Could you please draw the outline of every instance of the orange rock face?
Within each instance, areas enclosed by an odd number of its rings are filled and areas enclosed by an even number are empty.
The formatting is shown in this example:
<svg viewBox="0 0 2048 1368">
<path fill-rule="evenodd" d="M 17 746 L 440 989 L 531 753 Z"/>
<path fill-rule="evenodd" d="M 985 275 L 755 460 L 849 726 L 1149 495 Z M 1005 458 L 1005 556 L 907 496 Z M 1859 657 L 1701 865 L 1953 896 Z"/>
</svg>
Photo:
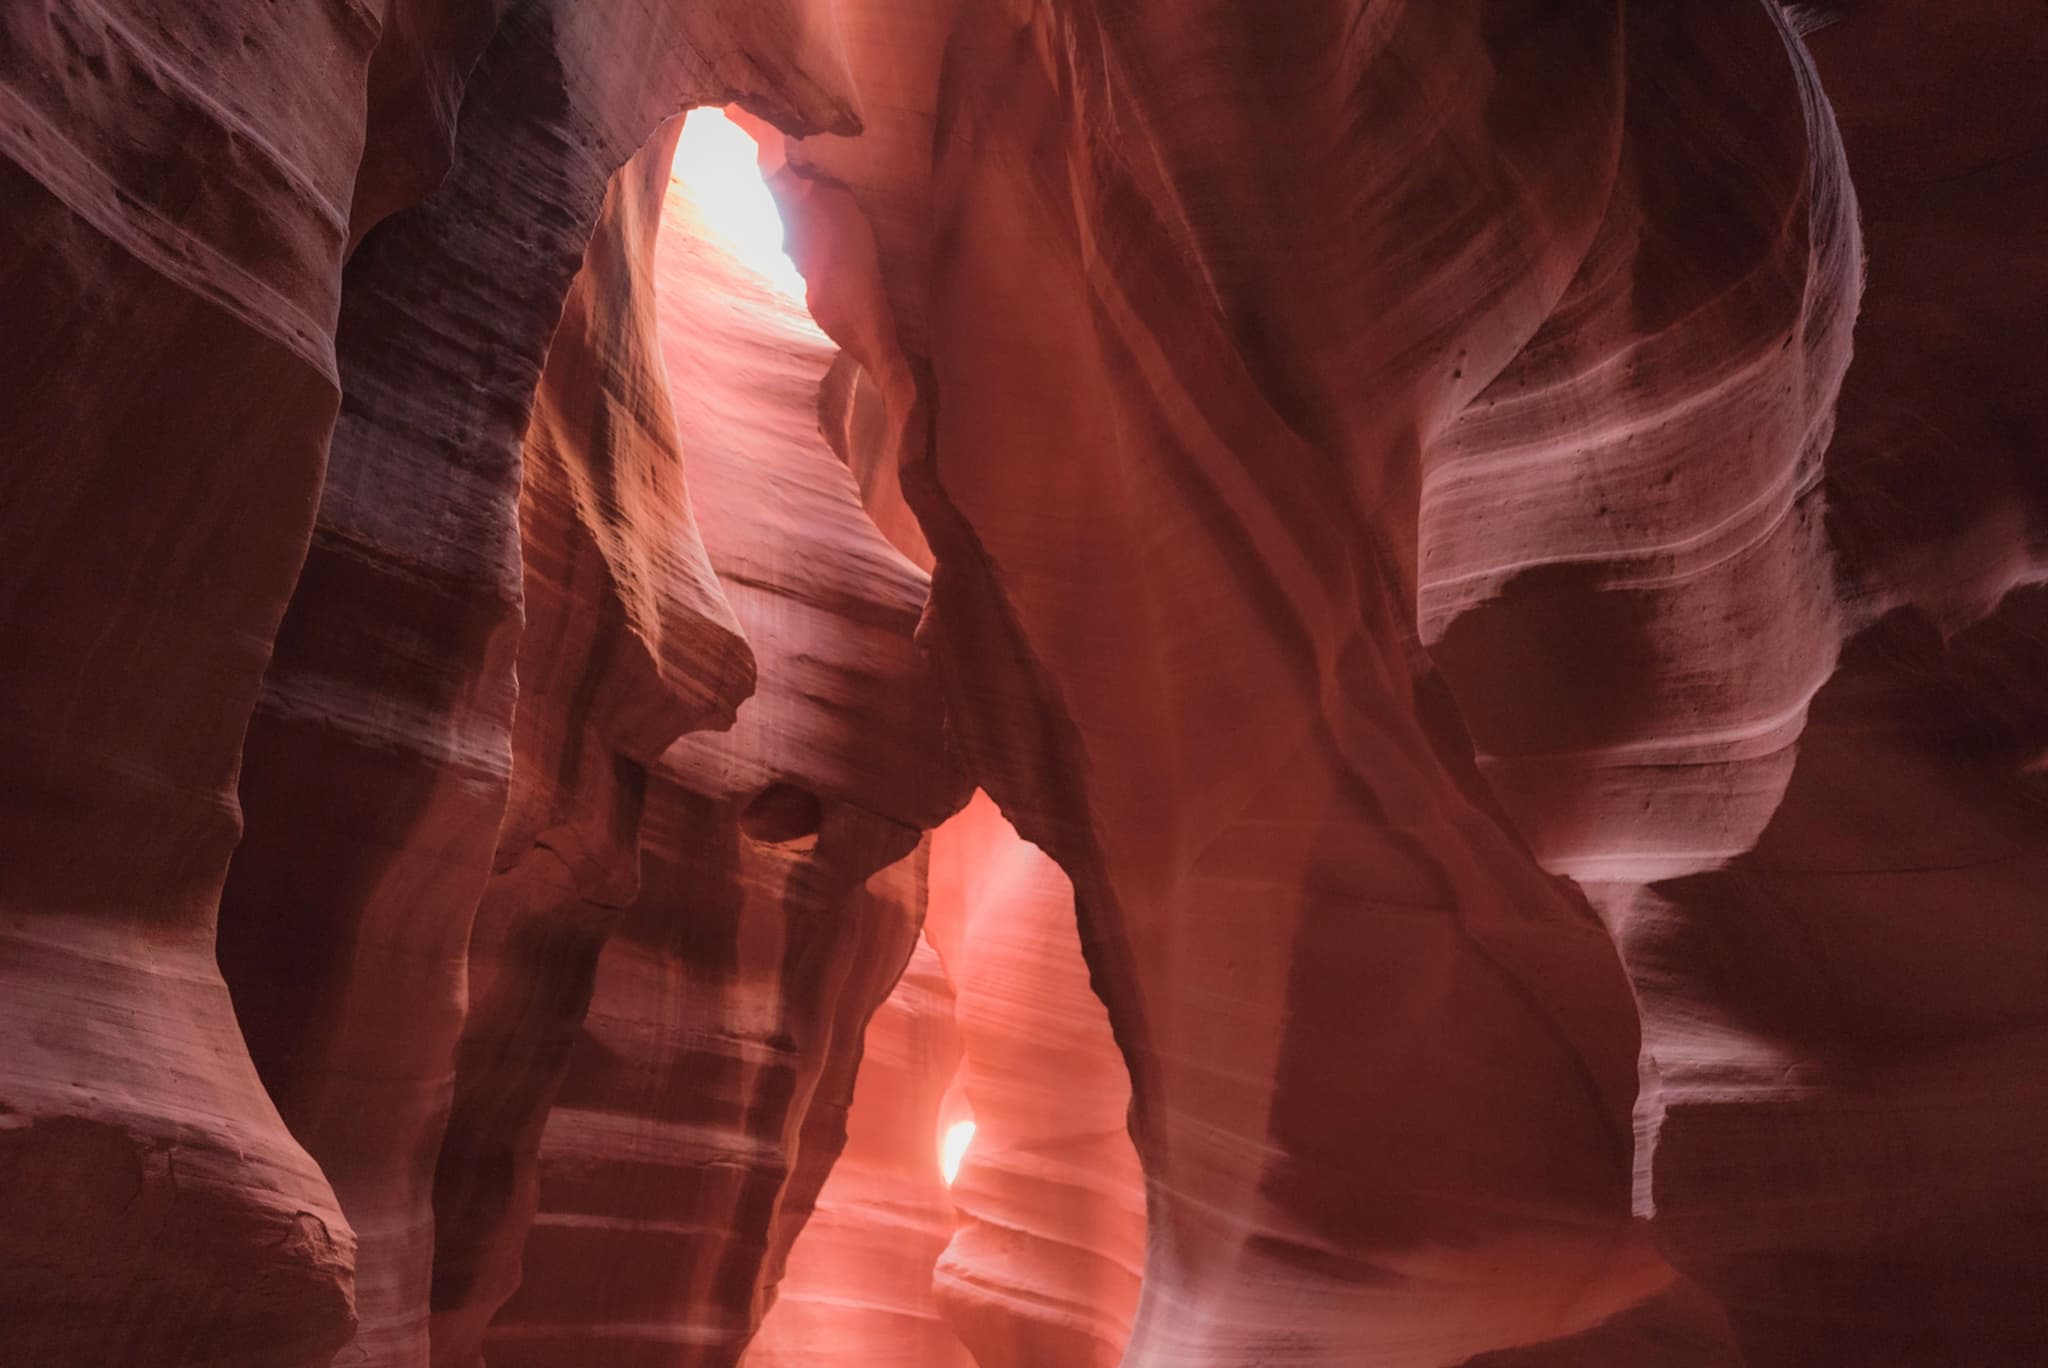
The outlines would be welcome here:
<svg viewBox="0 0 2048 1368">
<path fill-rule="evenodd" d="M 1144 1182 L 1126 1126 L 1131 1087 L 1102 1005 L 1089 986 L 1067 880 L 1053 860 L 1018 837 L 984 794 L 935 833 L 928 930 L 954 986 L 963 1053 L 956 1112 L 975 1126 L 952 1188 L 958 1226 L 933 1275 L 948 1320 L 981 1368 L 1023 1368 L 1034 1364 L 1116 1365 L 1129 1336 L 1144 1256 Z"/>
<path fill-rule="evenodd" d="M 674 427 L 656 331 L 650 275 L 677 124 L 669 125 L 619 174 L 556 333 L 524 449 L 521 514 L 525 601 L 510 797 L 469 945 L 469 1004 L 456 1068 L 455 1099 L 435 1174 L 432 1349 L 437 1362 L 474 1363 L 488 1318 L 518 1281 L 518 1251 L 534 1208 L 537 1142 L 588 1003 L 597 956 L 639 890 L 639 838 L 650 766 L 683 731 L 732 724 L 734 709 L 754 686 L 754 661 L 696 535 Z"/>
<path fill-rule="evenodd" d="M 0 19 L 0 309 L 11 383 L 0 402 L 5 494 L 0 496 L 0 1096 L 0 1309 L 12 1357 L 43 1363 L 323 1364 L 351 1335 L 356 1237 L 320 1169 L 288 1133 L 251 1063 L 213 957 L 217 902 L 239 831 L 235 791 L 243 735 L 306 543 L 340 390 L 333 343 L 350 187 L 362 149 L 362 88 L 375 34 L 336 6 L 238 16 L 231 0 L 183 7 L 140 32 L 99 7 L 12 5 Z"/>
<path fill-rule="evenodd" d="M 595 964 L 587 1014 L 540 1142 L 538 1210 L 523 1247 L 523 1281 L 484 1338 L 486 1363 L 553 1365 L 603 1344 L 607 1363 L 733 1363 L 766 1312 L 785 1260 L 842 1145 L 864 1028 L 910 957 L 925 899 L 921 836 L 963 798 L 943 742 L 937 694 L 912 643 L 926 581 L 866 520 L 854 480 L 819 433 L 817 404 L 834 351 L 800 310 L 704 235 L 691 202 L 673 186 L 654 272 L 659 328 L 702 543 L 755 659 L 760 682 L 729 732 L 684 735 L 648 775 L 640 895 Z"/>
<path fill-rule="evenodd" d="M 41 1368 L 1212 1368 L 2004 1368 L 2048 1362 L 2048 916 L 2048 394 L 2048 12 L 2035 0 L 1289 0 L 549 0 L 125 6 L 25 0 L 0 13 L 0 1359 Z M 731 105 L 780 201 L 805 300 L 758 273 L 669 175 L 681 112 Z"/>
<path fill-rule="evenodd" d="M 1414 627 L 1415 499 L 1421 449 L 1540 324 L 1596 235 L 1622 119 L 1623 61 L 1611 14 L 1500 26 L 1413 7 L 1361 25 L 1331 5 L 1286 28 L 1178 26 L 1162 11 L 960 15 L 930 185 L 936 244 L 928 277 L 903 287 L 924 328 L 904 349 L 929 355 L 930 442 L 912 455 L 912 499 L 936 554 L 934 640 L 972 763 L 991 794 L 1071 875 L 1093 973 L 1131 1070 L 1133 1130 L 1147 1176 L 1151 1234 L 1128 1363 L 1444 1361 L 1589 1325 L 1666 1284 L 1671 1274 L 1628 1218 L 1634 1012 L 1617 956 L 1585 901 L 1532 862 L 1480 781 Z M 1459 71 L 1571 60 L 1582 74 L 1545 124 L 1389 95 L 1398 71 L 1460 87 Z M 1211 115 L 1165 114 L 1163 70 L 1205 71 Z M 1500 271 L 1470 272 L 1460 213 L 1498 233 Z M 1143 157 L 1061 133 L 1089 125 L 1148 130 Z M 1408 137 L 1426 150 L 1407 159 L 1374 159 L 1368 147 Z M 1226 60 L 1229 45 L 1257 40 L 1259 62 Z M 1242 109 L 1284 110 L 1278 122 L 1232 122 Z M 1333 129 L 1362 126 L 1376 136 L 1333 144 Z"/>
<path fill-rule="evenodd" d="M 747 1368 L 798 1368 L 838 1361 L 888 1368 L 976 1368 L 977 1359 L 969 1355 L 942 1314 L 932 1271 L 953 1232 L 956 1211 L 935 1150 L 947 1087 L 959 1064 L 961 1039 L 953 987 L 931 943 L 921 939 L 902 977 L 866 1029 L 859 1076 L 848 1113 L 846 1144 L 790 1257 L 777 1300 L 744 1358 Z"/>
</svg>

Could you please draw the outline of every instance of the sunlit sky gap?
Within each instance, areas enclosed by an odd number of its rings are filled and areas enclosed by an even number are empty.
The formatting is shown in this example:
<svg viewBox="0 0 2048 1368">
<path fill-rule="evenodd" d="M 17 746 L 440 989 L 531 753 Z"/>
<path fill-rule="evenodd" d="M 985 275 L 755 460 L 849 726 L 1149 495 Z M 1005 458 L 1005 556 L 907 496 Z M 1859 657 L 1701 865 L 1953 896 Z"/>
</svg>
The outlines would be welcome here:
<svg viewBox="0 0 2048 1368">
<path fill-rule="evenodd" d="M 732 251 L 735 257 L 786 295 L 801 301 L 806 293 L 803 279 L 784 249 L 784 227 L 775 204 L 759 172 L 755 140 L 717 108 L 694 109 L 687 115 L 672 168 L 695 203 L 707 229 Z"/>
<path fill-rule="evenodd" d="M 950 1186 L 956 1179 L 976 1130 L 976 1123 L 971 1120 L 962 1120 L 949 1127 L 944 1136 L 940 1154 L 940 1166 L 945 1182 Z"/>
</svg>

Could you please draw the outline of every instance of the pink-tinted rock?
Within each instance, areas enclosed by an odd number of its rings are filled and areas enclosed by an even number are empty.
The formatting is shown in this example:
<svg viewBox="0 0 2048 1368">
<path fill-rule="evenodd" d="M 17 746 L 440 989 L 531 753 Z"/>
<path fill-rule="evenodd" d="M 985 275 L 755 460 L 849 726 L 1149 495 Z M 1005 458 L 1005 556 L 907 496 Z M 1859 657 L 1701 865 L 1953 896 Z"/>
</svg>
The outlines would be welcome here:
<svg viewBox="0 0 2048 1368">
<path fill-rule="evenodd" d="M 1830 668 L 1841 630 L 1818 490 L 1861 272 L 1853 204 L 1832 123 L 1798 47 L 1759 7 L 1738 25 L 1673 8 L 1631 23 L 1627 125 L 1603 228 L 1549 320 L 1428 449 L 1422 498 L 1424 630 L 1477 743 L 1484 773 L 1546 866 L 1590 885 L 1705 868 L 1747 847 L 1770 816 L 1789 771 L 1806 701 Z M 1744 115 L 1709 158 L 1694 151 L 1688 109 L 1740 97 Z M 1656 73 L 1687 71 L 1679 100 Z"/>
<path fill-rule="evenodd" d="M 1548 863 L 1583 880 L 1615 924 L 1645 1016 L 1645 1073 L 1638 1199 L 1673 1258 L 1720 1298 L 1744 1360 L 1756 1366 L 1840 1361 L 1908 1365 L 2028 1362 L 2048 1343 L 2040 1300 L 2024 1293 L 2048 1198 L 2028 1154 L 2042 1143 L 2039 1047 L 2041 926 L 2032 906 L 2041 700 L 2030 686 L 2043 641 L 2040 462 L 2045 417 L 2015 368 L 2044 345 L 2039 254 L 2018 225 L 2040 201 L 2048 115 L 2032 71 L 2048 48 L 2048 18 L 2035 7 L 1985 3 L 1914 16 L 1898 5 L 1799 7 L 1860 203 L 1870 271 L 1840 399 L 1782 475 L 1763 465 L 1747 483 L 1722 457 L 1757 439 L 1760 418 L 1827 395 L 1731 311 L 1762 277 L 1756 272 L 1604 370 L 1627 388 L 1663 376 L 1654 409 L 1683 423 L 1568 419 L 1570 481 L 1546 474 L 1541 405 L 1580 404 L 1600 369 L 1532 350 L 1535 374 L 1460 425 L 1502 440 L 1444 473 L 1437 648 L 1504 796 Z M 1656 352 L 1716 364 L 1739 383 L 1687 395 L 1683 367 L 1656 363 Z M 1724 406 L 1775 367 L 1781 400 Z M 1675 201 L 1683 223 L 1711 224 L 1694 177 Z M 1812 272 L 1832 256 L 1817 237 L 1779 249 Z M 1613 551 L 1634 541 L 1666 566 L 1648 579 Z M 1793 350 L 1824 339 L 1810 289 Z M 1828 109 L 1809 91 L 1803 120 L 1816 147 Z M 1662 512 L 1694 471 L 1718 482 Z M 1798 129 L 1786 119 L 1786 164 L 1797 161 Z M 1636 309 L 1610 335 L 1644 332 Z M 1671 266 L 1633 283 L 1685 279 Z M 1569 320 L 1585 344 L 1594 315 Z M 1588 429 L 1627 438 L 1587 445 Z"/>
<path fill-rule="evenodd" d="M 309 532 L 339 391 L 333 342 L 351 186 L 362 151 L 365 72 L 378 34 L 371 12 L 348 5 L 253 7 L 227 0 L 152 8 L 27 2 L 0 9 L 0 487 L 0 1344 L 21 1364 L 211 1364 L 260 1368 L 323 1364 L 351 1333 L 354 1237 L 327 1181 L 286 1130 L 252 1067 L 212 954 L 217 900 L 239 829 L 234 787 L 242 737 Z"/>
<path fill-rule="evenodd" d="M 938 830 L 933 841 L 932 898 L 927 929 L 954 984 L 963 1052 L 957 1088 L 975 1129 L 952 1189 L 960 1224 L 935 1272 L 946 1315 L 981 1368 L 1027 1368 L 1045 1363 L 1114 1368 L 1126 1347 L 1144 1260 L 1144 1182 L 1127 1128 L 1130 1085 L 1103 1006 L 1091 990 L 1077 932 L 1071 886 L 1053 860 L 1018 837 L 983 794 Z"/>
<path fill-rule="evenodd" d="M 2048 948 L 2037 892 L 2048 869 L 2040 757 L 2048 742 L 2048 589 L 2010 593 L 1996 613 L 1946 641 L 1919 609 L 1899 609 L 1858 634 L 1814 702 L 1785 798 L 1755 846 L 1723 869 L 1651 885 L 1624 905 L 1621 941 L 1643 994 L 1647 1040 L 1660 1079 L 1647 1108 L 1646 1189 L 1666 1244 L 1723 1301 L 1748 1363 L 1773 1368 L 1835 1356 L 1891 1366 L 2026 1362 L 2048 1339 L 2048 1311 L 2028 1291 L 2048 1190 L 2035 1159 L 2048 1135 L 2040 964 Z"/>
<path fill-rule="evenodd" d="M 685 730 L 732 725 L 734 707 L 752 690 L 754 663 L 696 536 L 654 323 L 653 253 L 680 120 L 655 137 L 617 176 L 551 347 L 524 449 L 521 512 L 525 603 L 510 797 L 469 948 L 469 1002 L 456 1073 L 454 1108 L 440 1149 L 435 1194 L 433 1359 L 438 1363 L 475 1364 L 487 1320 L 518 1282 L 519 1251 L 534 1207 L 539 1135 L 588 1002 L 597 954 L 639 887 L 639 828 L 649 765 Z"/>
<path fill-rule="evenodd" d="M 930 445 L 915 456 L 912 498 L 936 555 L 933 642 L 977 779 L 1074 877 L 1086 950 L 1130 1066 L 1136 1137 L 1150 1186 L 1149 1262 L 1129 1362 L 1441 1362 L 1591 1324 L 1663 1286 L 1670 1274 L 1627 1221 L 1633 1012 L 1614 952 L 1583 900 L 1538 870 L 1480 786 L 1415 637 L 1413 504 L 1424 440 L 1511 358 L 1562 294 L 1596 234 L 1621 132 L 1624 67 L 1611 13 L 1482 18 L 1479 7 L 1315 6 L 1281 26 L 1229 6 L 1184 23 L 1162 11 L 1073 5 L 1054 12 L 979 6 L 957 17 L 938 87 L 929 276 L 890 283 L 906 353 L 929 358 Z M 1507 92 L 1540 90 L 1544 120 L 1522 119 Z"/>
<path fill-rule="evenodd" d="M 363 1324 L 352 1350 L 366 1363 L 417 1364 L 426 1353 L 433 1252 L 431 1194 L 465 1006 L 470 925 L 498 854 L 512 767 L 522 604 L 521 449 L 547 353 L 613 173 L 684 102 L 741 88 L 789 128 L 850 127 L 836 62 L 794 0 L 727 17 L 700 9 L 569 3 L 523 7 L 498 27 L 462 86 L 453 167 L 424 201 L 389 215 L 364 237 L 347 264 L 339 331 L 343 400 L 311 548 L 277 641 L 239 786 L 249 822 L 224 901 L 221 957 L 253 1055 L 285 1118 L 333 1182 L 362 1242 L 356 1299 Z M 728 666 L 712 659 L 694 694 L 717 694 Z M 712 69 L 739 52 L 744 73 Z"/>
<path fill-rule="evenodd" d="M 821 1363 L 859 1364 L 867 1368 L 976 1368 L 941 1313 L 932 1271 L 954 1230 L 954 1206 L 937 1159 L 941 1102 L 959 1062 L 960 1044 L 952 987 L 931 945 L 921 938 L 902 977 L 866 1029 L 857 1085 L 848 1111 L 846 1143 L 790 1256 L 777 1298 L 745 1356 L 745 1368 L 808 1368 Z"/>
<path fill-rule="evenodd" d="M 2039 909 L 2043 646 L 2048 640 L 2040 450 L 2048 424 L 2023 359 L 2048 346 L 2048 320 L 2026 303 L 2048 287 L 2028 223 L 2039 207 L 2048 159 L 2048 102 L 2033 75 L 2048 47 L 2048 15 L 2031 6 L 1982 2 L 1916 16 L 1897 6 L 1859 6 L 1810 41 L 1839 120 L 1868 240 L 1869 277 L 1826 469 L 1827 528 L 1852 634 L 1814 700 L 1782 800 L 1752 846 L 1723 869 L 1658 884 L 1627 899 L 1623 935 L 1662 1081 L 1648 1119 L 1650 1192 L 1671 1248 L 1722 1300 L 1748 1363 L 1771 1367 L 1837 1359 L 1908 1367 L 2032 1361 L 2048 1350 L 2048 1313 L 2029 1290 L 2048 1220 L 2048 1192 L 2034 1158 L 2048 1134 L 2041 1051 L 2048 1010 Z"/>
<path fill-rule="evenodd" d="M 465 0 L 22 4 L 0 16 L 0 1024 L 0 1359 L 65 1368 L 881 1363 L 1616 1368 L 2002 1368 L 2048 1361 L 2043 756 L 2048 753 L 2048 414 L 2037 372 L 2048 347 L 2048 12 L 2035 0 L 1295 0 L 767 0 L 744 4 Z M 827 340 L 687 220 L 654 237 L 669 119 L 696 100 L 745 103 Z M 933 1132 L 971 1107 L 981 1125 L 951 1202 L 935 1186 Z M 971 781 L 992 798 L 938 833 Z"/>
<path fill-rule="evenodd" d="M 1536 1345 L 1498 1351 L 1470 1359 L 1462 1368 L 1742 1368 L 1743 1362 L 1719 1302 L 1697 1285 L 1681 1279 L 1666 1291 L 1578 1334 Z"/>
<path fill-rule="evenodd" d="M 819 390 L 834 352 L 801 311 L 710 239 L 680 189 L 671 192 L 656 265 L 660 328 L 693 501 L 706 548 L 757 662 L 760 684 L 729 733 L 684 736 L 648 776 L 642 893 L 598 961 L 591 1007 L 542 1139 L 539 1211 L 524 1247 L 522 1284 L 489 1330 L 484 1355 L 493 1368 L 558 1364 L 591 1355 L 617 1365 L 733 1364 L 759 1324 L 791 1246 L 841 1146 L 863 1029 L 909 958 L 923 910 L 921 832 L 944 818 L 962 796 L 941 740 L 938 701 L 911 640 L 925 594 L 924 576 L 883 540 L 861 508 L 855 483 L 818 431 Z"/>
</svg>

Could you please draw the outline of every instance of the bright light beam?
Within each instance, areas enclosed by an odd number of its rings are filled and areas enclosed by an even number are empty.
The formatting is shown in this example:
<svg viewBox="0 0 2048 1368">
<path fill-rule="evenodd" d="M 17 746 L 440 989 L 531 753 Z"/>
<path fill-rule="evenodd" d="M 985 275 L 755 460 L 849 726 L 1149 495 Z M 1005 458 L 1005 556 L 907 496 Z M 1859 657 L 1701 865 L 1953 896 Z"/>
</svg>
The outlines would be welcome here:
<svg viewBox="0 0 2048 1368">
<path fill-rule="evenodd" d="M 805 282 L 784 249 L 785 231 L 776 204 L 758 169 L 757 146 L 753 138 L 716 108 L 702 107 L 687 114 L 673 163 L 673 173 L 683 184 L 707 228 L 744 265 L 767 280 L 780 292 L 799 301 L 805 297 Z"/>
<path fill-rule="evenodd" d="M 976 1123 L 971 1120 L 962 1120 L 949 1127 L 943 1138 L 940 1155 L 940 1166 L 943 1177 L 948 1187 L 954 1183 L 976 1131 Z"/>
</svg>

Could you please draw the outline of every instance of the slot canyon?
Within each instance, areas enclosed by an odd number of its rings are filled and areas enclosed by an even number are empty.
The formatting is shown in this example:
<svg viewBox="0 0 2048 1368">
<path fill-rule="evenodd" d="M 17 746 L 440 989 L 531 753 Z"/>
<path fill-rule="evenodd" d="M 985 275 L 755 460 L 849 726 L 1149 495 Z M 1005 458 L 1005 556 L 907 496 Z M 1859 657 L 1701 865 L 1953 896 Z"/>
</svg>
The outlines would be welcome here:
<svg viewBox="0 0 2048 1368">
<path fill-rule="evenodd" d="M 7 0 L 0 39 L 0 1368 L 2042 1368 L 2048 1349 L 2048 3 L 2011 0 Z"/>
</svg>

